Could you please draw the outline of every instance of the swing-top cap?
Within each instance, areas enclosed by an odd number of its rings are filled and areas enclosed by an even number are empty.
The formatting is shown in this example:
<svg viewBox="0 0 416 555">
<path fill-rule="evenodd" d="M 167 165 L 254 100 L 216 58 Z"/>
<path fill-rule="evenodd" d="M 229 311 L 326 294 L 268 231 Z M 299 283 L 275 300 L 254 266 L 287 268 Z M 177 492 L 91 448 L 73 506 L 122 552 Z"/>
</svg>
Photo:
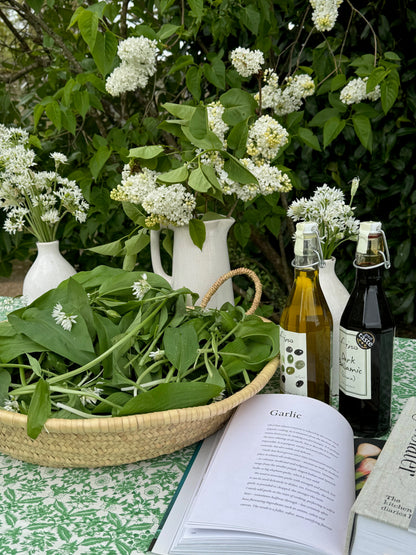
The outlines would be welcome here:
<svg viewBox="0 0 416 555">
<path fill-rule="evenodd" d="M 370 235 L 374 235 L 381 234 L 382 230 L 381 222 L 371 221 L 360 222 L 359 236 L 357 246 L 357 252 L 365 254 L 367 252 L 368 240 Z"/>
</svg>

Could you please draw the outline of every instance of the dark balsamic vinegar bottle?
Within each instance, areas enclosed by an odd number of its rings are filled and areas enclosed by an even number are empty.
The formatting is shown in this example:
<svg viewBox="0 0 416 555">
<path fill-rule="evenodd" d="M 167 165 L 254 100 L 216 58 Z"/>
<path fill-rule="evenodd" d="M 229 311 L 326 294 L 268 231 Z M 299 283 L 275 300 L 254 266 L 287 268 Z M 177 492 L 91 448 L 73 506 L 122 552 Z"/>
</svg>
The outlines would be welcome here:
<svg viewBox="0 0 416 555">
<path fill-rule="evenodd" d="M 349 421 L 355 434 L 362 437 L 376 437 L 386 433 L 390 426 L 393 355 L 395 324 L 382 284 L 382 269 L 390 267 L 388 248 L 380 222 L 361 222 L 354 264 L 356 268 L 356 278 L 353 290 L 340 320 L 340 348 L 339 352 L 340 376 L 339 410 Z"/>
</svg>

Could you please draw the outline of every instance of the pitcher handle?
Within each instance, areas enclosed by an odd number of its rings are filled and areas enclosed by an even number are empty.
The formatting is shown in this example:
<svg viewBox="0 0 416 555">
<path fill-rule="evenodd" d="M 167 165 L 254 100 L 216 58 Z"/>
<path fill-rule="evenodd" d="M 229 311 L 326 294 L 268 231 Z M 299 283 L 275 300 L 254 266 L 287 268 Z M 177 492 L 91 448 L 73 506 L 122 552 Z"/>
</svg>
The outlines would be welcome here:
<svg viewBox="0 0 416 555">
<path fill-rule="evenodd" d="M 150 233 L 151 260 L 152 266 L 154 272 L 162 277 L 172 286 L 172 276 L 166 274 L 162 266 L 160 252 L 160 230 L 151 230 Z"/>
</svg>

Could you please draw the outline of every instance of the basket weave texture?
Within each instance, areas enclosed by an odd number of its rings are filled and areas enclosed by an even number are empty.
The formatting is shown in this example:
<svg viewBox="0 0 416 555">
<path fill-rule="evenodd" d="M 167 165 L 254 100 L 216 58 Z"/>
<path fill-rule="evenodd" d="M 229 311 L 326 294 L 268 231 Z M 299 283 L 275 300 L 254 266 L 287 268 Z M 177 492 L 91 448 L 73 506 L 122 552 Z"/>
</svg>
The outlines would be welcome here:
<svg viewBox="0 0 416 555">
<path fill-rule="evenodd" d="M 170 410 L 130 416 L 87 419 L 65 419 L 49 418 L 40 434 L 34 441 L 26 433 L 27 416 L 0 409 L 0 452 L 30 463 L 53 467 L 98 467 L 125 464 L 148 459 L 173 452 L 207 437 L 218 430 L 229 418 L 237 406 L 259 392 L 273 376 L 278 366 L 278 356 L 266 365 L 250 384 L 224 400 L 204 406 Z M 247 273 L 251 278 L 251 271 L 246 269 L 238 269 L 222 276 L 210 290 L 205 302 L 225 280 L 239 273 Z M 255 282 L 257 298 L 260 285 Z"/>
</svg>

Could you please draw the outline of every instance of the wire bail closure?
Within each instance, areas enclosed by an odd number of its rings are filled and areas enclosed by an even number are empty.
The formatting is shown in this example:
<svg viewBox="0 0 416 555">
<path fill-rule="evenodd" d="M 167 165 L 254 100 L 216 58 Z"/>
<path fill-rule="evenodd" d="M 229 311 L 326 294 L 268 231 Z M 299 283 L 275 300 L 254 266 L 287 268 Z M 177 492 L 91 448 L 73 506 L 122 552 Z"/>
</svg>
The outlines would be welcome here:
<svg viewBox="0 0 416 555">
<path fill-rule="evenodd" d="M 381 229 L 380 231 L 382 235 L 385 252 L 379 250 L 378 253 L 383 257 L 383 262 L 375 265 L 369 266 L 359 266 L 356 262 L 355 258 L 353 262 L 353 267 L 361 269 L 368 270 L 376 268 L 383 266 L 388 270 L 391 266 L 390 255 L 386 238 L 384 231 Z"/>
<path fill-rule="evenodd" d="M 318 258 L 318 261 L 305 265 L 300 266 L 295 264 L 296 258 L 291 261 L 292 266 L 296 268 L 303 269 L 309 268 L 317 265 L 321 268 L 325 267 L 326 264 L 323 255 L 321 242 L 319 234 L 318 226 L 316 225 L 313 230 L 316 237 L 318 246 L 318 250 L 314 249 L 311 251 L 316 254 Z M 307 254 L 303 256 L 308 256 Z"/>
</svg>

